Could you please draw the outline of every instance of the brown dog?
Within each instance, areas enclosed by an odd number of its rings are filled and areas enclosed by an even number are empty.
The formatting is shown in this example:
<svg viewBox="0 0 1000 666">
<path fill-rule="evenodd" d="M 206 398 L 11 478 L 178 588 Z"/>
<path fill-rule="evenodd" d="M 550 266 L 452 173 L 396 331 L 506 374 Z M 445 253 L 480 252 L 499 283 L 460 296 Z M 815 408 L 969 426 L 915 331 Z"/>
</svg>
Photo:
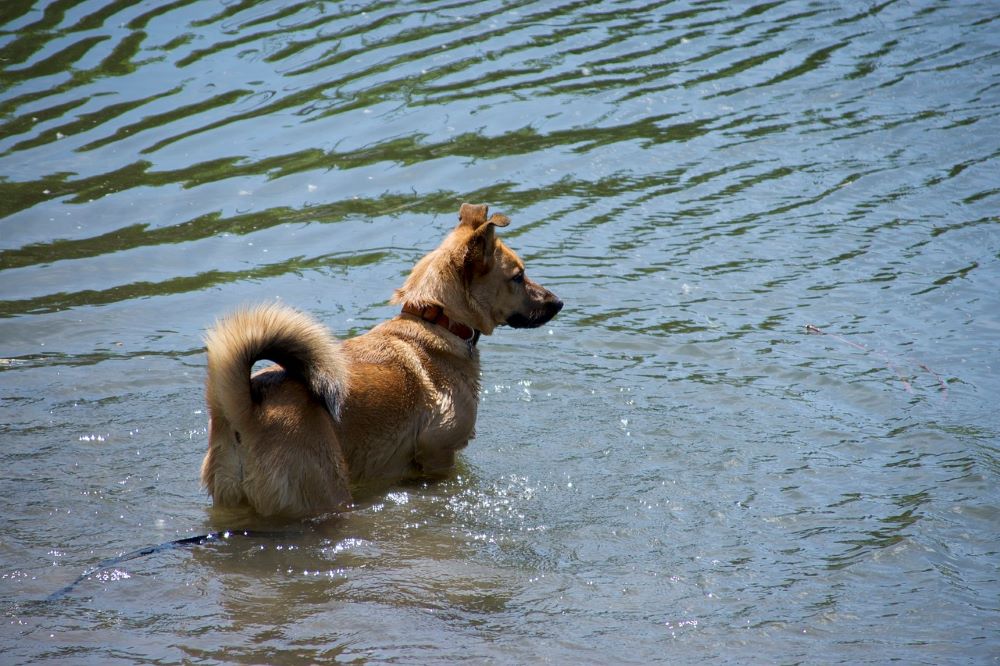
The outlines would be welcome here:
<svg viewBox="0 0 1000 666">
<path fill-rule="evenodd" d="M 495 214 L 487 219 L 487 205 L 461 205 L 458 225 L 438 248 L 420 260 L 391 302 L 402 305 L 401 314 L 360 336 L 340 343 L 323 325 L 288 307 L 272 304 L 239 311 L 219 322 L 206 336 L 208 359 L 207 401 L 210 415 L 209 444 L 200 478 L 217 505 L 250 505 L 258 514 L 300 517 L 336 510 L 351 502 L 351 486 L 368 482 L 384 484 L 410 477 L 436 477 L 451 469 L 456 454 L 474 435 L 479 389 L 478 336 L 491 334 L 497 325 L 533 328 L 548 322 L 564 305 L 555 295 L 525 277 L 523 262 L 494 235 L 494 228 L 507 226 L 508 218 Z M 277 363 L 250 376 L 253 363 L 265 359 Z"/>
</svg>

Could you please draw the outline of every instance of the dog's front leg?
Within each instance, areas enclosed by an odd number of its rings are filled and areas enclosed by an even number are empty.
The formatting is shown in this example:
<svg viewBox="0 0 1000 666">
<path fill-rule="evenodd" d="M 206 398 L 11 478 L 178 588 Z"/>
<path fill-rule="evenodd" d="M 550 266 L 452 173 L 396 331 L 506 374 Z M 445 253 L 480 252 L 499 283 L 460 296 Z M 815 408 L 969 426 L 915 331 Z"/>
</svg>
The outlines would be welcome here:
<svg viewBox="0 0 1000 666">
<path fill-rule="evenodd" d="M 438 430 L 437 437 L 427 432 L 420 438 L 415 454 L 415 461 L 422 476 L 433 478 L 440 478 L 448 475 L 454 467 L 457 452 L 467 446 L 469 439 L 474 436 L 471 432 L 467 437 L 457 438 L 453 436 L 442 436 Z"/>
</svg>

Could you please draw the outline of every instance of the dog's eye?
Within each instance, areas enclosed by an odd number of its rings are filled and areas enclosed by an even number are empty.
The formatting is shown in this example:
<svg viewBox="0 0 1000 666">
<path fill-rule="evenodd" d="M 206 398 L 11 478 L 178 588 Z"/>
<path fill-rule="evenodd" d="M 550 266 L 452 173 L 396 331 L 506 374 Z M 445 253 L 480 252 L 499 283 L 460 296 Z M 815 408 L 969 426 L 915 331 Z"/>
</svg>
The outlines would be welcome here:
<svg viewBox="0 0 1000 666">
<path fill-rule="evenodd" d="M 515 283 L 520 284 L 524 282 L 524 271 L 520 271 L 510 279 Z"/>
</svg>

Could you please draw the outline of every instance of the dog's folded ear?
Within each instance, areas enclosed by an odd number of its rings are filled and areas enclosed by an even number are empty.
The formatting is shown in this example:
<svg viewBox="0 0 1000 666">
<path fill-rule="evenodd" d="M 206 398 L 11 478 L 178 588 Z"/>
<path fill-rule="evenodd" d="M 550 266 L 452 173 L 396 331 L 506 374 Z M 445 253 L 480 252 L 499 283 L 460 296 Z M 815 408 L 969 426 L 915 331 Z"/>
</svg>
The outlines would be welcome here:
<svg viewBox="0 0 1000 666">
<path fill-rule="evenodd" d="M 499 227 L 505 227 L 509 225 L 509 219 L 504 215 L 498 213 L 494 213 L 487 221 L 488 224 L 493 225 Z"/>
</svg>

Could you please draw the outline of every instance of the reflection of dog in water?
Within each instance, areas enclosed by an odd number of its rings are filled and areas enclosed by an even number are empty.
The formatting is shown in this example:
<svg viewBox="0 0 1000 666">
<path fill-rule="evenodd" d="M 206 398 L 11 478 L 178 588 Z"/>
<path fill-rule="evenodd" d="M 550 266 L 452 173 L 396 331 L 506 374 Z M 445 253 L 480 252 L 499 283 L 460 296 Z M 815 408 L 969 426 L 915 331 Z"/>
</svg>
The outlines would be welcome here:
<svg viewBox="0 0 1000 666">
<path fill-rule="evenodd" d="M 526 329 L 547 323 L 564 305 L 554 294 L 525 277 L 523 262 L 495 236 L 495 228 L 508 226 L 508 218 L 497 214 L 487 218 L 487 205 L 461 205 L 458 224 L 437 249 L 421 259 L 392 300 L 401 306 L 401 314 L 360 336 L 340 343 L 326 328 L 305 315 L 284 306 L 264 305 L 239 311 L 221 320 L 207 335 L 208 368 L 207 399 L 210 414 L 209 445 L 201 470 L 202 481 L 218 506 L 250 505 L 258 514 L 302 517 L 340 508 L 351 501 L 349 484 L 371 481 L 385 483 L 409 477 L 436 477 L 450 471 L 456 454 L 473 437 L 478 403 L 479 354 L 476 345 L 481 334 L 490 335 L 499 324 Z M 250 376 L 252 367 L 260 359 L 277 363 Z"/>
</svg>

